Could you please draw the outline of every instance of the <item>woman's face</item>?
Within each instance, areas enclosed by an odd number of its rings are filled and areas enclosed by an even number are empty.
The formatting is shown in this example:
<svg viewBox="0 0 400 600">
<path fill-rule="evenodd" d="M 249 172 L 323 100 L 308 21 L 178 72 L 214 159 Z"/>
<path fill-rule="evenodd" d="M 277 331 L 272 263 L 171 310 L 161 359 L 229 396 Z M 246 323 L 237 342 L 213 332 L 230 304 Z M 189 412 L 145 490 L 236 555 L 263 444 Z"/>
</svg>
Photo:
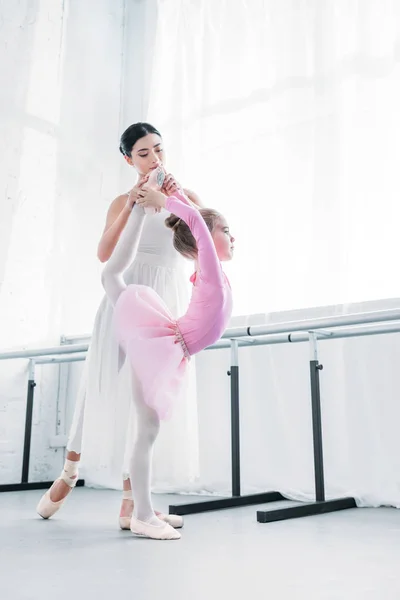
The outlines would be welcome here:
<svg viewBox="0 0 400 600">
<path fill-rule="evenodd" d="M 156 134 L 148 134 L 136 142 L 133 147 L 131 153 L 131 157 L 125 157 L 126 161 L 132 166 L 134 167 L 140 176 L 144 176 L 159 165 L 164 163 L 165 156 L 164 152 L 162 139 Z"/>
</svg>

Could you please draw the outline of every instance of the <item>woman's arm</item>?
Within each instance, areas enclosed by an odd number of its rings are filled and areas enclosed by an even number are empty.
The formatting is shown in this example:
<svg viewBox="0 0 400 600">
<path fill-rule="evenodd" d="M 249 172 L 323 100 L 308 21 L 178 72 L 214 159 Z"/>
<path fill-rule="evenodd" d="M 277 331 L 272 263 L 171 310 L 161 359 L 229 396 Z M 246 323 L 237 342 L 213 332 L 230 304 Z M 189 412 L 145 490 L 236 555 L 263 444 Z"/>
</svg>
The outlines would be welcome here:
<svg viewBox="0 0 400 600">
<path fill-rule="evenodd" d="M 105 228 L 99 243 L 97 253 L 99 260 L 103 263 L 107 261 L 112 254 L 120 236 L 127 222 L 133 206 L 138 197 L 138 193 L 149 178 L 149 174 L 141 177 L 129 193 L 118 196 L 112 203 L 108 211 L 107 215 Z"/>
<path fill-rule="evenodd" d="M 98 246 L 97 256 L 102 263 L 106 262 L 110 257 L 127 222 L 131 211 L 127 205 L 127 195 L 126 194 L 116 198 L 112 203 L 108 211 L 106 219 L 106 224 Z"/>
<path fill-rule="evenodd" d="M 200 208 L 204 208 L 204 206 L 201 201 L 199 197 L 196 193 L 186 188 L 182 190 L 184 193 L 188 198 L 196 207 Z"/>
</svg>

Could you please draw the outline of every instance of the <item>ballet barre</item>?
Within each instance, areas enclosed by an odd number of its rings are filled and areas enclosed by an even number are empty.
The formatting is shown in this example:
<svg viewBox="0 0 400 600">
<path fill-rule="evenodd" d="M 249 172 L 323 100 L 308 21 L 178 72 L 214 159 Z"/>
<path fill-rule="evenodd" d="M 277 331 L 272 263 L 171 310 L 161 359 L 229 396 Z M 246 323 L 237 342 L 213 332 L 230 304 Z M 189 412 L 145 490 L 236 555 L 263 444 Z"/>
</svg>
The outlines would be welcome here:
<svg viewBox="0 0 400 600">
<path fill-rule="evenodd" d="M 227 339 L 231 330 L 224 335 L 222 339 L 207 350 L 231 348 L 230 370 L 228 372 L 231 378 L 231 496 L 193 503 L 169 505 L 169 514 L 187 515 L 208 511 L 281 501 L 290 501 L 279 492 L 273 491 L 249 495 L 241 495 L 240 469 L 240 415 L 239 392 L 239 347 L 291 343 L 308 342 L 310 349 L 309 368 L 311 391 L 315 495 L 315 501 L 282 508 L 257 511 L 257 522 L 263 523 L 328 513 L 357 507 L 355 499 L 351 496 L 326 500 L 325 492 L 320 387 L 320 372 L 323 367 L 318 358 L 318 341 L 335 339 L 387 334 L 400 332 L 400 311 L 377 311 L 375 319 L 372 313 L 366 313 L 367 317 L 364 322 L 361 314 L 351 316 L 316 319 L 304 321 L 252 327 L 251 335 L 260 337 L 245 337 L 242 329 L 233 331 L 243 337 Z M 370 325 L 360 325 L 366 322 Z"/>
<path fill-rule="evenodd" d="M 288 333 L 303 332 L 309 330 L 314 330 L 350 326 L 381 323 L 400 320 L 400 309 L 391 309 L 387 310 L 371 311 L 368 312 L 317 318 L 304 320 L 290 321 L 280 323 L 248 326 L 227 329 L 222 336 L 220 341 L 206 349 L 228 348 L 231 345 L 226 341 L 235 338 L 253 337 Z M 91 338 L 91 334 L 71 334 L 73 335 L 63 336 L 64 343 L 73 344 L 85 342 L 88 343 Z"/>
<path fill-rule="evenodd" d="M 35 370 L 37 364 L 56 364 L 76 362 L 85 360 L 88 344 L 82 344 L 80 345 L 73 345 L 38 348 L 4 352 L 0 354 L 0 360 L 23 359 L 28 359 L 28 374 L 27 395 L 25 413 L 25 421 L 21 481 L 17 483 L 0 484 L 0 492 L 21 491 L 35 489 L 47 489 L 52 485 L 52 481 L 29 482 L 29 469 L 31 449 L 32 424 L 34 400 L 34 393 L 36 385 Z M 78 479 L 76 484 L 79 488 L 84 485 L 84 479 Z"/>
<path fill-rule="evenodd" d="M 365 336 L 400 332 L 400 310 L 396 309 L 304 320 L 292 321 L 284 323 L 228 329 L 219 342 L 205 350 L 231 348 L 230 370 L 227 372 L 230 377 L 231 415 L 231 473 L 232 493 L 230 497 L 185 504 L 171 505 L 169 509 L 170 513 L 185 515 L 208 511 L 287 500 L 280 492 L 272 491 L 249 495 L 241 495 L 240 455 L 239 353 L 240 347 L 290 343 L 308 342 L 310 346 L 310 360 L 311 402 L 313 429 L 314 468 L 315 488 L 315 502 L 302 504 L 293 507 L 257 512 L 257 521 L 263 523 L 297 517 L 324 513 L 356 507 L 355 498 L 325 499 L 319 375 L 322 366 L 318 360 L 318 341 L 333 339 Z M 35 365 L 40 364 L 57 364 L 84 361 L 91 336 L 85 335 L 61 336 L 60 346 L 6 351 L 0 354 L 0 360 L 28 359 L 28 382 L 21 483 L 0 484 L 0 491 L 8 491 L 49 488 L 52 482 L 28 482 L 35 381 Z M 77 486 L 85 485 L 83 480 L 78 480 Z"/>
<path fill-rule="evenodd" d="M 384 310 L 374 311 L 344 315 L 338 315 L 330 317 L 325 317 L 272 324 L 250 326 L 248 327 L 230 328 L 223 334 L 222 339 L 227 338 L 231 339 L 234 338 L 259 336 L 275 334 L 292 333 L 299 331 L 305 331 L 367 324 L 380 323 L 400 320 L 400 309 L 390 309 Z"/>
</svg>

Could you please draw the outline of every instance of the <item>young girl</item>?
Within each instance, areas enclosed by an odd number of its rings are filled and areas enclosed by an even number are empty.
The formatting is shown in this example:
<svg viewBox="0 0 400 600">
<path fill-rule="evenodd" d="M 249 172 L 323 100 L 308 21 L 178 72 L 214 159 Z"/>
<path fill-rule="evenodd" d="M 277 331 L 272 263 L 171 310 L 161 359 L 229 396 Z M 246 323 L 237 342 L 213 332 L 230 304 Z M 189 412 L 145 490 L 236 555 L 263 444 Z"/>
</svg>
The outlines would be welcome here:
<svg viewBox="0 0 400 600">
<path fill-rule="evenodd" d="M 175 402 L 179 399 L 179 391 L 190 357 L 218 340 L 225 329 L 231 314 L 232 300 L 230 285 L 219 262 L 232 259 L 234 239 L 224 218 L 214 210 L 193 208 L 179 189 L 169 198 L 161 192 L 142 190 L 139 194 L 125 229 L 114 252 L 103 271 L 102 280 L 106 293 L 114 307 L 114 318 L 116 338 L 131 364 L 133 384 L 135 389 L 134 399 L 137 415 L 137 430 L 130 465 L 134 510 L 130 525 L 131 531 L 136 534 L 155 539 L 177 539 L 181 536 L 170 524 L 159 519 L 152 508 L 150 487 L 152 452 L 160 427 L 160 420 L 170 417 Z M 196 271 L 192 278 L 193 286 L 192 295 L 187 312 L 177 320 L 173 318 L 164 302 L 152 288 L 135 284 L 126 286 L 122 274 L 136 253 L 146 216 L 143 209 L 151 207 L 156 209 L 165 208 L 172 213 L 166 220 L 166 225 L 174 230 L 174 246 L 183 256 L 195 260 Z"/>
</svg>

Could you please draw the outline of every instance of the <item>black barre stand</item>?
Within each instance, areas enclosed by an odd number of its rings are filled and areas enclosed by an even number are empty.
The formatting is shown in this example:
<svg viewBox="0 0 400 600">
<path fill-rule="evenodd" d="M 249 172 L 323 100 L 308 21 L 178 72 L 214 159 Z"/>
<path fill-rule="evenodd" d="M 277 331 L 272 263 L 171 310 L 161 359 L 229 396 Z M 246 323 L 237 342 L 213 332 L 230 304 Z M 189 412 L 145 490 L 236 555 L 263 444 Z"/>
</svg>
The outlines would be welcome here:
<svg viewBox="0 0 400 600">
<path fill-rule="evenodd" d="M 29 490 L 47 489 L 51 487 L 53 481 L 29 482 L 29 469 L 31 446 L 32 422 L 34 398 L 34 391 L 36 386 L 35 377 L 35 360 L 29 359 L 29 375 L 27 391 L 24 440 L 22 469 L 21 482 L 19 483 L 4 484 L 0 485 L 0 492 L 22 491 Z M 84 486 L 84 480 L 78 479 L 76 486 L 80 487 Z"/>
<path fill-rule="evenodd" d="M 304 503 L 293 507 L 271 510 L 261 510 L 257 511 L 257 521 L 260 523 L 265 523 L 302 517 L 323 514 L 357 507 L 354 497 L 346 497 L 329 500 L 325 499 L 322 429 L 319 374 L 324 366 L 318 362 L 317 335 L 327 335 L 321 330 L 309 332 L 309 338 L 311 350 L 310 367 L 311 398 L 312 412 L 313 436 L 314 463 L 315 485 L 315 502 L 309 503 Z"/>
<path fill-rule="evenodd" d="M 318 361 L 317 340 L 317 335 L 328 335 L 323 330 L 309 331 L 309 341 L 311 349 L 310 372 L 313 437 L 315 483 L 315 502 L 300 504 L 279 509 L 257 511 L 257 522 L 265 523 L 333 512 L 357 507 L 354 497 L 346 497 L 329 500 L 325 498 L 321 410 L 319 374 L 323 367 Z M 232 467 L 232 496 L 228 498 L 219 498 L 211 500 L 169 506 L 169 513 L 181 516 L 215 510 L 225 509 L 277 501 L 289 501 L 280 492 L 274 491 L 245 496 L 241 496 L 240 479 L 240 433 L 238 341 L 232 338 L 231 343 L 231 368 L 228 373 L 231 378 L 231 445 Z"/>
<path fill-rule="evenodd" d="M 185 515 L 194 514 L 210 511 L 246 506 L 278 501 L 286 499 L 279 492 L 273 491 L 241 496 L 241 490 L 240 457 L 240 416 L 239 393 L 239 374 L 238 351 L 238 341 L 235 339 L 231 339 L 231 366 L 228 374 L 231 379 L 231 459 L 232 471 L 231 475 L 232 483 L 232 496 L 227 498 L 218 498 L 210 500 L 169 506 L 169 514 Z"/>
</svg>

